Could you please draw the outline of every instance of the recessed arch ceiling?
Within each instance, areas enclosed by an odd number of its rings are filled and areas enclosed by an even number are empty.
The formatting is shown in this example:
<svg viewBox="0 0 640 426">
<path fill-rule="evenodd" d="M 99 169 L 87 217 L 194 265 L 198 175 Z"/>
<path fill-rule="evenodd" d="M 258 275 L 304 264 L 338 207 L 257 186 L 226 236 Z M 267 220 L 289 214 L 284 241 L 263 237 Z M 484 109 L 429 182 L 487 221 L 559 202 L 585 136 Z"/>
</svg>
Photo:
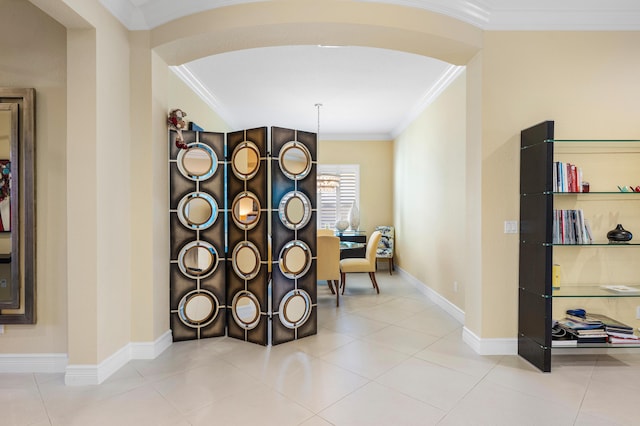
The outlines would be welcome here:
<svg viewBox="0 0 640 426">
<path fill-rule="evenodd" d="M 350 46 L 332 49 L 315 46 L 282 46 L 229 52 L 193 61 L 175 68 L 176 72 L 235 129 L 267 125 L 291 127 L 312 131 L 317 130 L 317 110 L 314 105 L 320 102 L 320 129 L 322 138 L 357 139 L 388 139 L 394 136 L 460 72 L 460 68 L 432 58 L 390 50 Z M 356 2 L 386 3 L 426 10 L 449 16 L 485 30 L 640 30 L 640 0 L 441 0 L 352 0 Z M 248 3 L 266 2 L 270 0 L 99 0 L 110 12 L 131 30 L 152 29 L 175 19 L 211 9 Z"/>
</svg>

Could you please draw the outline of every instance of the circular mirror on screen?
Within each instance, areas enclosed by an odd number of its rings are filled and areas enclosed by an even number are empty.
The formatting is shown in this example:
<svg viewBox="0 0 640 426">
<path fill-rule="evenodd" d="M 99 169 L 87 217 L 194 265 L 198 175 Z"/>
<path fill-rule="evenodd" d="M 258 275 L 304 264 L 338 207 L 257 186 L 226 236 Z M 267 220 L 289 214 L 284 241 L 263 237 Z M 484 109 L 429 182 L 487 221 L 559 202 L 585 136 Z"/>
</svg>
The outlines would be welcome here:
<svg viewBox="0 0 640 426">
<path fill-rule="evenodd" d="M 260 164 L 260 157 L 259 150 L 255 144 L 248 141 L 244 141 L 235 148 L 232 155 L 231 164 L 233 173 L 240 179 L 245 180 L 249 180 L 257 174 Z"/>
<path fill-rule="evenodd" d="M 216 297 L 211 292 L 204 290 L 195 290 L 186 294 L 180 301 L 178 307 L 178 316 L 182 323 L 190 327 L 195 328 L 203 327 L 210 324 L 217 316 L 219 311 L 219 304 Z"/>
<path fill-rule="evenodd" d="M 278 261 L 279 267 L 284 276 L 291 279 L 296 279 L 306 274 L 311 267 L 312 259 L 311 251 L 307 244 L 299 240 L 295 240 L 285 244 L 280 253 Z"/>
<path fill-rule="evenodd" d="M 260 323 L 260 305 L 255 295 L 248 291 L 244 290 L 236 293 L 232 301 L 232 316 L 237 325 L 245 329 L 253 329 Z"/>
<path fill-rule="evenodd" d="M 307 321 L 311 314 L 312 304 L 310 295 L 303 290 L 297 289 L 289 292 L 282 298 L 279 318 L 282 324 L 289 328 L 294 329 L 299 327 Z"/>
<path fill-rule="evenodd" d="M 194 181 L 206 180 L 215 174 L 218 164 L 217 157 L 214 151 L 208 145 L 200 143 L 190 143 L 187 150 L 180 150 L 177 157 L 177 163 L 180 173 L 187 178 Z"/>
<path fill-rule="evenodd" d="M 203 241 L 192 241 L 184 246 L 180 251 L 178 255 L 178 265 L 182 273 L 187 276 L 194 279 L 207 277 L 214 272 L 218 265 L 219 258 L 216 250 L 210 243 Z"/>
<path fill-rule="evenodd" d="M 260 271 L 261 261 L 260 254 L 257 248 L 253 243 L 246 241 L 242 241 L 236 245 L 232 253 L 232 265 L 235 273 L 241 278 L 246 280 L 250 280 L 256 277 Z"/>
<path fill-rule="evenodd" d="M 177 211 L 180 222 L 188 228 L 195 230 L 201 230 L 209 228 L 216 220 L 218 213 L 217 203 L 210 194 L 202 192 L 192 192 L 183 197 L 179 202 Z"/>
<path fill-rule="evenodd" d="M 260 203 L 257 197 L 252 192 L 245 191 L 236 196 L 232 204 L 232 218 L 234 222 L 239 228 L 247 230 L 253 229 L 257 225 L 260 218 Z"/>
<path fill-rule="evenodd" d="M 289 229 L 294 230 L 300 229 L 307 225 L 311 218 L 312 208 L 309 198 L 301 192 L 297 191 L 290 191 L 284 195 L 279 204 L 278 212 L 281 223 Z"/>
<path fill-rule="evenodd" d="M 297 180 L 302 179 L 308 175 L 312 167 L 312 162 L 311 155 L 306 146 L 297 141 L 291 141 L 284 144 L 280 152 L 279 161 L 280 168 L 284 175 L 293 180 Z"/>
</svg>

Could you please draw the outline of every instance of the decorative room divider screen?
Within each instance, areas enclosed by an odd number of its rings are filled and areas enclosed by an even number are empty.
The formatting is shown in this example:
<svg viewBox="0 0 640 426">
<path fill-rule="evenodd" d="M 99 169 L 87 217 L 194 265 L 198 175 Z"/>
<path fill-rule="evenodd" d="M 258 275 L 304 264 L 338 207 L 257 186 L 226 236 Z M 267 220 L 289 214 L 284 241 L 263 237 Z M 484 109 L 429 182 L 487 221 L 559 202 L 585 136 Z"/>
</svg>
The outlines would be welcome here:
<svg viewBox="0 0 640 426">
<path fill-rule="evenodd" d="M 176 147 L 176 131 L 169 132 L 170 206 L 170 323 L 174 341 L 191 340 L 225 335 L 262 345 L 283 343 L 317 333 L 316 254 L 316 170 L 317 134 L 275 127 L 271 128 L 271 144 L 268 138 L 267 127 L 226 134 L 211 132 L 182 131 L 182 137 L 188 148 L 183 150 Z"/>
</svg>

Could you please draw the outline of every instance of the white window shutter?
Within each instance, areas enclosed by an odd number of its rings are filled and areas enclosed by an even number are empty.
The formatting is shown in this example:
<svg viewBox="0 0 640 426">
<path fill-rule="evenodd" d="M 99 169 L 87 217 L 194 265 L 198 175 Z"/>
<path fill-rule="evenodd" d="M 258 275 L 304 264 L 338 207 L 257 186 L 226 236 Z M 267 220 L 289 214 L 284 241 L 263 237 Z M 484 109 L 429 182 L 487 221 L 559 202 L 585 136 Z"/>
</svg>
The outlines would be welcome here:
<svg viewBox="0 0 640 426">
<path fill-rule="evenodd" d="M 349 211 L 354 202 L 359 206 L 359 165 L 329 165 L 323 164 L 318 166 L 318 175 L 327 174 L 336 175 L 340 177 L 340 183 L 339 187 L 335 193 L 318 192 L 318 214 L 317 216 L 318 228 L 335 228 L 335 224 L 337 220 L 342 219 L 347 220 Z"/>
</svg>

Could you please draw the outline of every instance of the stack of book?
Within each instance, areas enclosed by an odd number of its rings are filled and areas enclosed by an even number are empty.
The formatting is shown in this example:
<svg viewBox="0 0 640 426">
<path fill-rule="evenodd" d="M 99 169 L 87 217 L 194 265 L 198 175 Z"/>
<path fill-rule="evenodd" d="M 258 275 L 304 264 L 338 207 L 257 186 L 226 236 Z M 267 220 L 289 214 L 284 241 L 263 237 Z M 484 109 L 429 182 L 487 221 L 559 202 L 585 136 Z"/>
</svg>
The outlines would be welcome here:
<svg viewBox="0 0 640 426">
<path fill-rule="evenodd" d="M 593 239 L 592 234 L 588 220 L 584 218 L 583 212 L 580 208 L 579 210 L 553 210 L 554 222 L 552 240 L 554 244 L 593 244 Z"/>
<path fill-rule="evenodd" d="M 557 327 L 565 331 L 570 340 L 575 340 L 576 344 L 595 343 L 628 344 L 635 344 L 640 345 L 640 337 L 635 335 L 632 327 L 622 323 L 605 315 L 586 313 L 580 316 L 568 313 L 566 317 L 557 321 Z"/>
<path fill-rule="evenodd" d="M 598 314 L 589 314 L 588 317 L 594 320 L 599 320 L 603 323 L 605 330 L 609 337 L 608 342 L 614 344 L 640 344 L 640 337 L 636 336 L 634 333 L 633 327 L 629 326 L 607 316 Z"/>
<path fill-rule="evenodd" d="M 578 344 L 591 343 L 606 343 L 609 337 L 602 322 L 597 320 L 578 317 L 572 315 L 568 315 L 564 319 L 558 320 L 558 326 L 563 329 L 576 340 Z"/>
<path fill-rule="evenodd" d="M 554 162 L 553 173 L 553 192 L 582 192 L 582 169 L 573 164 L 560 162 Z"/>
</svg>

